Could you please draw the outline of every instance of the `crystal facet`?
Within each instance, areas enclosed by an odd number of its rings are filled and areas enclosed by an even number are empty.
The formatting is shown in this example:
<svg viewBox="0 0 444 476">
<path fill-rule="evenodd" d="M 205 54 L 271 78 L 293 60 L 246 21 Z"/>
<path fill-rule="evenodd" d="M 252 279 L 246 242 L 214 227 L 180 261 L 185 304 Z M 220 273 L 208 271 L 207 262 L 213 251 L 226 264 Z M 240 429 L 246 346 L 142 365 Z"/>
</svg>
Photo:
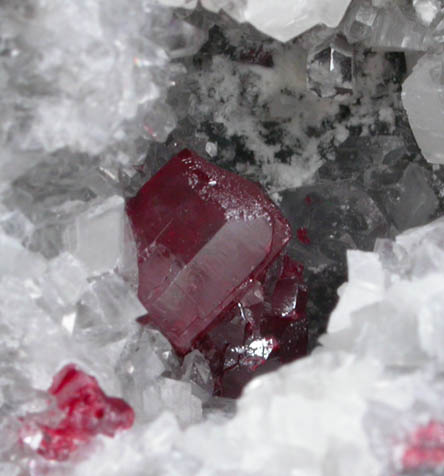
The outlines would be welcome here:
<svg viewBox="0 0 444 476">
<path fill-rule="evenodd" d="M 335 38 L 314 48 L 309 54 L 307 60 L 307 84 L 309 89 L 321 97 L 332 97 L 339 94 L 349 94 L 353 92 L 353 53 L 351 48 L 343 38 Z"/>
<path fill-rule="evenodd" d="M 277 256 L 289 240 L 291 235 L 289 225 L 279 211 L 256 184 L 207 162 L 188 150 L 184 150 L 168 162 L 140 191 L 134 198 L 128 201 L 127 211 L 131 221 L 138 249 L 139 277 L 139 298 L 148 311 L 147 320 L 155 324 L 170 340 L 178 352 L 185 353 L 189 351 L 196 338 L 218 322 L 223 312 L 246 294 L 248 282 L 260 276 Z"/>
</svg>

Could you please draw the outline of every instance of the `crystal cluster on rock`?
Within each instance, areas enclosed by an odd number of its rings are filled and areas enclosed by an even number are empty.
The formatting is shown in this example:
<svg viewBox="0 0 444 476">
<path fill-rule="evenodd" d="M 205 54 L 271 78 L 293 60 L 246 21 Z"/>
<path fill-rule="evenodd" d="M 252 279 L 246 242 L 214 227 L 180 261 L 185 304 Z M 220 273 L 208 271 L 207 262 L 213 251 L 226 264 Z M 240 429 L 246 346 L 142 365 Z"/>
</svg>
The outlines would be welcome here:
<svg viewBox="0 0 444 476">
<path fill-rule="evenodd" d="M 441 0 L 347 0 L 323 1 L 207 0 L 79 1 L 74 4 L 57 0 L 0 1 L 0 410 L 0 474 L 9 476 L 160 475 L 200 476 L 365 475 L 427 476 L 443 473 L 443 229 L 442 219 L 425 226 L 444 210 L 441 164 L 443 4 Z M 139 256 L 124 204 L 142 188 L 140 206 L 148 198 L 146 254 Z M 287 223 L 263 191 L 245 178 L 260 182 L 277 203 L 295 232 L 291 241 Z M 156 175 L 161 166 L 185 148 L 196 150 L 184 160 L 176 158 Z M 158 325 L 166 315 L 177 328 L 165 327 Z M 138 289 L 139 277 L 146 297 L 146 310 Z"/>
<path fill-rule="evenodd" d="M 280 264 L 277 259 L 290 239 L 291 233 L 288 223 L 258 185 L 208 163 L 191 151 L 185 150 L 176 156 L 145 184 L 135 197 L 128 201 L 127 212 L 130 219 L 138 250 L 139 283 L 138 294 L 148 313 L 142 321 L 153 323 L 168 338 L 179 353 L 184 354 L 197 346 L 209 357 L 214 373 L 220 380 L 240 371 L 248 374 L 239 381 L 248 380 L 249 370 L 254 371 L 280 349 L 279 353 L 284 361 L 304 355 L 306 351 L 306 324 L 298 322 L 304 318 L 306 289 L 303 284 L 301 267 L 286 258 Z M 239 394 L 242 382 L 231 392 L 224 383 L 218 382 L 223 395 Z M 212 328 L 207 340 L 202 340 Z"/>
<path fill-rule="evenodd" d="M 58 153 L 65 148 L 93 155 L 102 154 L 103 160 L 115 169 L 124 168 L 139 160 L 140 142 L 146 147 L 147 140 L 140 137 L 140 131 L 145 131 L 150 140 L 164 140 L 174 126 L 175 116 L 172 110 L 161 105 L 171 83 L 181 70 L 168 63 L 169 58 L 182 54 L 191 54 L 198 49 L 204 38 L 197 28 L 173 18 L 171 9 L 161 8 L 155 0 L 128 4 L 119 0 L 112 3 L 82 0 L 68 7 L 64 2 L 52 0 L 32 2 L 3 2 L 0 8 L 0 82 L 2 117 L 0 125 L 0 143 L 2 147 L 2 168 L 0 183 L 13 179 L 36 162 L 47 160 L 50 153 Z M 170 38 L 175 37 L 175 42 L 166 45 L 158 33 L 159 29 Z M 175 48 L 181 43 L 180 52 Z"/>
</svg>

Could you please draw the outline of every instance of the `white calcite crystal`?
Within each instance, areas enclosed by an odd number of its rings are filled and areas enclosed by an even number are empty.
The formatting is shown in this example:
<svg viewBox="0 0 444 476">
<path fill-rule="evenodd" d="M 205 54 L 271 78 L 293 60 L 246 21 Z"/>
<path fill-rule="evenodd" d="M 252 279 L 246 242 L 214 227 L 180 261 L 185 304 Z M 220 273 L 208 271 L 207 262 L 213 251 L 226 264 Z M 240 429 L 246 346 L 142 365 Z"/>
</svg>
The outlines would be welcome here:
<svg viewBox="0 0 444 476">
<path fill-rule="evenodd" d="M 444 73 L 443 64 L 444 56 L 440 54 L 427 54 L 420 59 L 410 75 L 403 84 L 403 103 L 408 115 L 411 128 L 424 156 L 429 162 L 439 164 L 444 163 Z"/>
<path fill-rule="evenodd" d="M 236 20 L 248 22 L 264 33 L 282 42 L 288 41 L 315 26 L 319 24 L 324 24 L 330 27 L 338 26 L 351 0 L 281 0 L 277 2 L 271 2 L 267 0 L 239 0 L 220 2 L 215 2 L 211 0 L 202 0 L 203 6 L 213 11 L 223 9 Z"/>
</svg>

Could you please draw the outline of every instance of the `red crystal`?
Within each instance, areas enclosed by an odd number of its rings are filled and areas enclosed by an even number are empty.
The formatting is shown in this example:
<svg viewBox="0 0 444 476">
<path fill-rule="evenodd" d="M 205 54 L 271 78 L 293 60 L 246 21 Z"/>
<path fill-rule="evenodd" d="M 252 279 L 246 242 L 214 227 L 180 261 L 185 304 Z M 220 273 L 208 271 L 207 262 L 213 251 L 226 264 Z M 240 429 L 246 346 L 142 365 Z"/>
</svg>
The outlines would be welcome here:
<svg viewBox="0 0 444 476">
<path fill-rule="evenodd" d="M 431 471 L 435 468 L 444 466 L 444 424 L 436 421 L 431 421 L 426 425 L 419 427 L 412 436 L 407 447 L 402 456 L 402 464 L 403 470 L 410 473 L 417 471 Z"/>
<path fill-rule="evenodd" d="M 311 241 L 308 235 L 308 231 L 306 228 L 302 227 L 298 229 L 297 230 L 297 236 L 299 241 L 304 244 L 310 244 L 311 242 Z"/>
<path fill-rule="evenodd" d="M 49 393 L 54 396 L 58 407 L 64 414 L 60 422 L 54 427 L 38 424 L 42 435 L 42 439 L 37 452 L 47 459 L 62 461 L 68 458 L 73 451 L 77 449 L 79 445 L 86 443 L 94 436 L 99 434 L 114 436 L 117 431 L 130 428 L 134 421 L 134 413 L 131 407 L 121 399 L 106 396 L 100 388 L 96 379 L 83 372 L 71 364 L 64 367 L 54 378 Z"/>
<path fill-rule="evenodd" d="M 291 236 L 290 227 L 278 209 L 268 198 L 258 185 L 207 162 L 191 151 L 185 150 L 176 156 L 145 184 L 136 196 L 128 201 L 127 212 L 131 222 L 138 250 L 139 284 L 139 298 L 148 311 L 146 321 L 153 323 L 165 334 L 179 353 L 185 354 L 213 327 L 222 320 L 225 313 L 248 292 L 251 283 L 260 279 L 288 242 Z"/>
<path fill-rule="evenodd" d="M 308 343 L 308 328 L 305 313 L 307 298 L 307 289 L 302 279 L 303 266 L 285 256 L 277 270 L 271 267 L 263 278 L 264 297 L 262 301 L 249 306 L 242 301 L 235 310 L 231 310 L 225 317 L 223 322 L 211 331 L 199 345 L 199 348 L 209 361 L 216 384 L 216 394 L 226 397 L 235 398 L 239 396 L 245 384 L 256 375 L 272 370 L 287 362 L 306 355 Z M 258 290 L 255 282 L 250 288 Z"/>
</svg>

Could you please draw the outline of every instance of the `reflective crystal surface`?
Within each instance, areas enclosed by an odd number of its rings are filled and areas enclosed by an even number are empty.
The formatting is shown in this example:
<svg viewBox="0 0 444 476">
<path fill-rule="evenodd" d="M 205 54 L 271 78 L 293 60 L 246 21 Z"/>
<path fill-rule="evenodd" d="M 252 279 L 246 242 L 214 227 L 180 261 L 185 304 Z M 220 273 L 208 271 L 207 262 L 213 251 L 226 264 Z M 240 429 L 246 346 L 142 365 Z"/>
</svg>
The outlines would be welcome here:
<svg viewBox="0 0 444 476">
<path fill-rule="evenodd" d="M 139 298 L 148 311 L 147 321 L 152 322 L 168 337 L 176 349 L 182 353 L 189 351 L 195 339 L 220 321 L 221 313 L 244 295 L 249 281 L 260 276 L 277 256 L 290 238 L 289 226 L 278 210 L 257 185 L 211 164 L 186 149 L 175 157 L 151 179 L 127 205 L 127 212 L 132 224 L 138 250 L 139 276 Z"/>
<path fill-rule="evenodd" d="M 335 38 L 335 39 L 321 45 L 310 51 L 307 60 L 307 87 L 321 97 L 334 97 L 335 95 L 350 94 L 353 92 L 353 72 L 354 68 L 353 59 L 353 53 L 352 49 L 343 38 Z"/>
<path fill-rule="evenodd" d="M 444 39 L 444 9 L 442 0 L 144 0 L 140 2 L 89 0 L 2 0 L 0 10 L 0 476 L 138 476 L 142 475 L 219 476 L 301 476 L 435 476 L 443 473 L 444 259 L 442 140 L 442 47 Z"/>
</svg>

